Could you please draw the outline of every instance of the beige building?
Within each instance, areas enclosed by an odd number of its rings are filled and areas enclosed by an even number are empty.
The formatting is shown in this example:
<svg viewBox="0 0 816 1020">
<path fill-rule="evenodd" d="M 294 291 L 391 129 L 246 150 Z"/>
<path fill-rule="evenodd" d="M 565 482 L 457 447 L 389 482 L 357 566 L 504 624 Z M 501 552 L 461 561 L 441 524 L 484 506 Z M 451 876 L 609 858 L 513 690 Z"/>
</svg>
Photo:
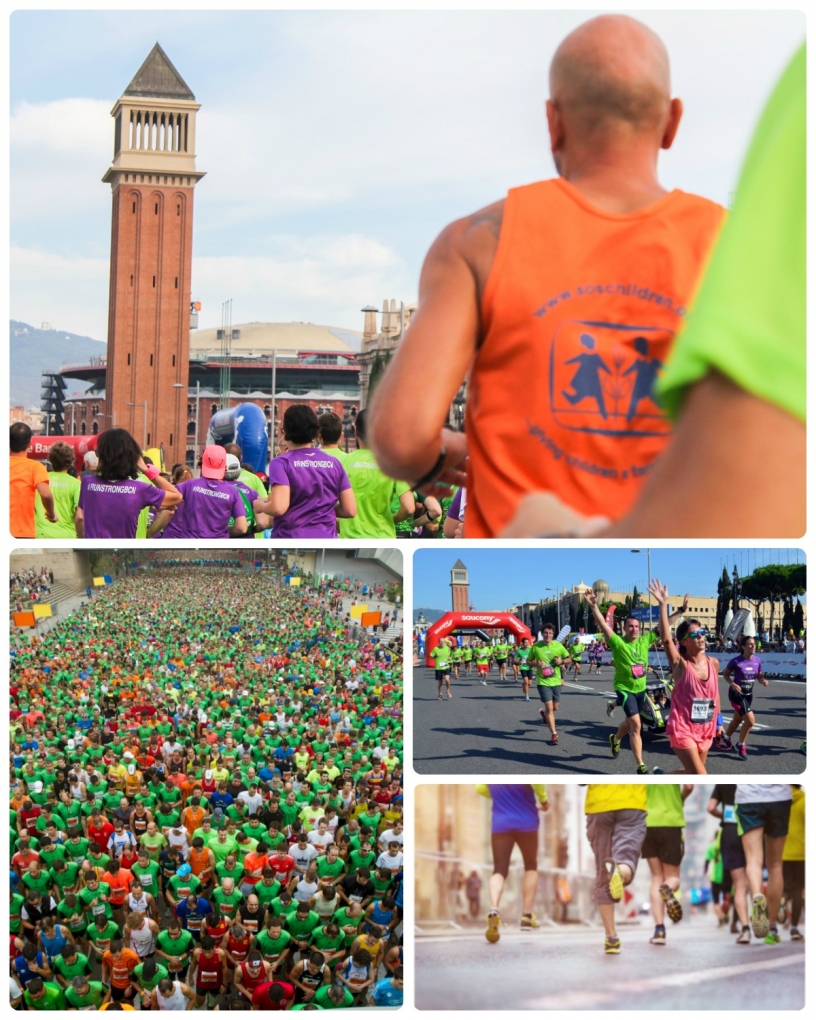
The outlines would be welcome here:
<svg viewBox="0 0 816 1020">
<path fill-rule="evenodd" d="M 603 579 L 597 579 L 591 586 L 581 580 L 570 588 L 564 588 L 557 594 L 543 599 L 537 603 L 525 603 L 511 608 L 526 624 L 535 610 L 546 610 L 552 606 L 560 607 L 561 620 L 565 623 L 569 622 L 571 607 L 576 619 L 581 609 L 583 592 L 594 591 L 600 602 L 609 602 L 621 606 L 634 592 L 611 585 Z M 717 596 L 697 595 L 689 592 L 689 606 L 685 617 L 698 619 L 702 626 L 712 633 L 716 630 Z M 765 627 L 769 627 L 771 616 L 771 605 L 766 600 L 757 607 L 744 598 L 739 604 L 753 614 L 757 628 L 762 620 Z M 669 603 L 672 611 L 681 608 L 686 593 L 676 592 L 669 595 Z M 774 614 L 775 626 L 781 623 L 781 606 L 777 604 Z M 642 606 L 647 606 L 648 592 L 639 591 Z M 808 608 L 803 604 L 806 625 Z"/>
<path fill-rule="evenodd" d="M 369 395 L 386 368 L 400 340 L 409 326 L 411 318 L 417 307 L 416 303 L 407 305 L 401 301 L 399 307 L 394 299 L 384 299 L 379 330 L 377 324 L 378 309 L 373 306 L 367 306 L 362 309 L 364 316 L 364 326 L 360 352 L 357 358 L 360 369 L 360 407 L 367 406 Z"/>
</svg>

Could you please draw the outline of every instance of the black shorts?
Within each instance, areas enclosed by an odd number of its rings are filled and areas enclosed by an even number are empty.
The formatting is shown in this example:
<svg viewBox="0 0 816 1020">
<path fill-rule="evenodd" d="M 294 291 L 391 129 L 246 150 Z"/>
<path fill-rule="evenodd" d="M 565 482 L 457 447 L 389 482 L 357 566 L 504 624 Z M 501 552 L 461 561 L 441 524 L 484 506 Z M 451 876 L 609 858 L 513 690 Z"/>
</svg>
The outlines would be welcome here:
<svg viewBox="0 0 816 1020">
<path fill-rule="evenodd" d="M 520 674 L 524 677 L 530 677 L 532 672 L 531 668 L 526 666 L 520 665 Z"/>
<path fill-rule="evenodd" d="M 222 986 L 218 988 L 203 988 L 196 984 L 195 989 L 196 995 L 205 999 L 209 995 L 216 995 L 220 994 Z"/>
<path fill-rule="evenodd" d="M 733 689 L 729 687 L 728 696 L 730 704 L 735 711 L 744 716 L 752 711 L 752 705 L 753 691 L 739 695 L 736 694 Z"/>
<path fill-rule="evenodd" d="M 622 706 L 625 714 L 627 718 L 639 715 L 643 709 L 646 697 L 646 690 L 638 692 L 616 691 L 617 705 Z"/>
<path fill-rule="evenodd" d="M 436 669 L 435 672 L 437 682 L 441 683 L 444 679 L 446 677 L 450 676 L 450 668 L 446 669 Z"/>
<path fill-rule="evenodd" d="M 657 827 L 647 827 L 646 836 L 642 848 L 641 855 L 644 859 L 651 858 L 657 858 L 663 863 L 675 866 L 681 865 L 684 854 L 683 828 L 675 826 L 659 826 Z"/>
<path fill-rule="evenodd" d="M 723 825 L 720 846 L 720 851 L 722 858 L 724 870 L 729 872 L 746 867 L 746 861 L 741 839 L 738 833 L 736 824 L 729 823 Z"/>
<path fill-rule="evenodd" d="M 131 998 L 133 994 L 132 986 L 125 988 L 118 988 L 111 985 L 110 988 L 112 1001 L 117 1002 L 121 1002 L 126 998 Z"/>
<path fill-rule="evenodd" d="M 550 686 L 543 684 L 538 684 L 537 688 L 540 699 L 544 704 L 551 702 L 560 703 L 560 685 L 554 686 Z"/>
<path fill-rule="evenodd" d="M 757 828 L 764 828 L 766 836 L 770 838 L 787 837 L 792 800 L 774 802 L 754 803 L 735 805 L 739 828 L 742 834 Z"/>
</svg>

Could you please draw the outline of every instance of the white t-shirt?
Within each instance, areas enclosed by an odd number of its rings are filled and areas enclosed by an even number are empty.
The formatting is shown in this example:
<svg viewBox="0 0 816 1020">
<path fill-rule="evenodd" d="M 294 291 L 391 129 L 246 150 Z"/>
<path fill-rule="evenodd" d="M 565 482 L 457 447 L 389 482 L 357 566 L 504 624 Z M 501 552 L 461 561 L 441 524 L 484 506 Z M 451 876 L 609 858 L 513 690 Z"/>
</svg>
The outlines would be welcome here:
<svg viewBox="0 0 816 1020">
<path fill-rule="evenodd" d="M 378 840 L 378 844 L 383 851 L 383 852 L 387 851 L 388 846 L 388 842 L 397 841 L 402 847 L 403 843 L 403 832 L 395 833 L 390 829 L 382 833 Z"/>
<path fill-rule="evenodd" d="M 309 865 L 319 854 L 313 845 L 309 844 L 305 848 L 301 848 L 296 844 L 289 848 L 289 854 L 295 863 L 297 869 L 301 871 L 305 871 Z"/>
<path fill-rule="evenodd" d="M 378 869 L 382 867 L 391 870 L 389 869 L 401 868 L 403 863 L 404 857 L 403 852 L 399 851 L 396 855 L 392 856 L 386 852 L 387 853 L 381 853 L 376 862 L 376 866 Z"/>
<path fill-rule="evenodd" d="M 328 830 L 321 835 L 316 829 L 308 833 L 307 839 L 310 844 L 319 847 L 326 847 L 334 842 L 334 837 L 331 831 Z"/>
<path fill-rule="evenodd" d="M 792 800 L 792 790 L 790 784 L 737 784 L 735 799 L 735 804 L 775 803 Z"/>
</svg>

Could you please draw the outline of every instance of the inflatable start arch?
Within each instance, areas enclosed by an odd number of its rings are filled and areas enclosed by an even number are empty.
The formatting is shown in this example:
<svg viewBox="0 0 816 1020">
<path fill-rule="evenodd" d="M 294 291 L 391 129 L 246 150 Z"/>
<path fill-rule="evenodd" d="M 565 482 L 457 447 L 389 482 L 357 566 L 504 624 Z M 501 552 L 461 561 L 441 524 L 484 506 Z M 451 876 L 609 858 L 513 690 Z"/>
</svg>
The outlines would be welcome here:
<svg viewBox="0 0 816 1020">
<path fill-rule="evenodd" d="M 431 653 L 443 638 L 449 637 L 459 630 L 469 630 L 477 628 L 506 630 L 513 634 L 519 643 L 524 637 L 532 640 L 532 634 L 529 628 L 518 619 L 514 614 L 505 612 L 479 612 L 457 613 L 451 612 L 446 614 L 428 628 L 426 636 L 426 665 L 430 667 L 434 665 Z"/>
</svg>

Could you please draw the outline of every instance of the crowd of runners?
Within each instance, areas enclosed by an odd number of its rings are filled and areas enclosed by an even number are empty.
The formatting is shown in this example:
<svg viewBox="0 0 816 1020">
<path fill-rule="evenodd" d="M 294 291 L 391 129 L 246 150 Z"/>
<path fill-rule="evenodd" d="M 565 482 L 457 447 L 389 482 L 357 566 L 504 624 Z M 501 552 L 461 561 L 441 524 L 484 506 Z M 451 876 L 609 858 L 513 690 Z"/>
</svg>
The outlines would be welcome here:
<svg viewBox="0 0 816 1020">
<path fill-rule="evenodd" d="M 394 648 L 353 630 L 340 586 L 291 587 L 274 573 L 186 565 L 181 553 L 175 566 L 142 572 L 103 588 L 85 605 L 38 638 L 16 633 L 11 637 L 10 916 L 11 1002 L 16 1009 L 304 1009 L 401 1004 L 403 977 L 402 663 Z"/>
<path fill-rule="evenodd" d="M 706 810 L 720 821 L 717 836 L 707 855 L 718 927 L 725 929 L 730 908 L 735 912 L 731 929 L 738 945 L 781 943 L 780 929 L 788 928 L 790 941 L 804 941 L 801 929 L 805 884 L 805 790 L 790 784 L 718 784 L 711 791 Z M 616 907 L 633 881 L 641 860 L 646 860 L 651 876 L 649 902 L 655 925 L 649 943 L 660 947 L 668 943 L 666 918 L 677 925 L 691 908 L 690 891 L 681 888 L 681 865 L 684 858 L 685 801 L 694 789 L 693 785 L 653 784 L 589 784 L 585 798 L 586 834 L 595 858 L 595 879 L 592 897 L 604 928 L 604 953 L 617 956 L 622 950 L 616 921 Z M 499 909 L 514 847 L 518 847 L 523 865 L 521 931 L 540 927 L 533 908 L 538 888 L 537 856 L 541 813 L 549 810 L 545 785 L 478 785 L 475 790 L 492 801 L 491 838 L 493 861 L 485 935 L 489 943 L 499 942 L 503 920 Z"/>
<path fill-rule="evenodd" d="M 611 653 L 615 698 L 607 702 L 607 715 L 612 719 L 620 707 L 624 719 L 607 737 L 611 757 L 618 758 L 626 739 L 639 775 L 664 771 L 649 768 L 643 759 L 643 720 L 666 735 L 681 767 L 676 771 L 687 774 L 706 774 L 706 760 L 711 748 L 732 753 L 741 761 L 748 760 L 748 737 L 756 722 L 753 704 L 755 685 L 769 686 L 754 636 L 742 635 L 737 641 L 737 653 L 723 663 L 706 653 L 708 634 L 698 619 L 686 615 L 688 602 L 669 616 L 667 587 L 655 578 L 649 590 L 661 610 L 658 629 L 643 631 L 638 617 L 628 616 L 623 623 L 623 634 L 618 634 L 599 610 L 596 595 L 591 591 L 584 593 L 599 632 L 588 645 L 566 629 L 558 636 L 554 624 L 544 623 L 540 640 L 511 643 L 504 636 L 494 643 L 475 640 L 460 645 L 455 637 L 442 639 L 429 653 L 434 665 L 439 701 L 452 700 L 451 678 L 488 685 L 492 668 L 497 672 L 496 682 L 529 701 L 534 686 L 542 704 L 538 714 L 550 733 L 549 746 L 558 746 L 558 714 L 566 678 L 579 676 L 586 655 L 589 674 L 600 673 L 602 656 Z M 667 659 L 667 670 L 650 663 L 650 651 L 661 651 Z M 720 694 L 721 683 L 732 714 L 726 725 Z M 679 620 L 674 632 L 671 624 Z M 650 672 L 656 681 L 649 683 Z"/>
<path fill-rule="evenodd" d="M 283 417 L 283 443 L 264 473 L 242 461 L 242 449 L 236 444 L 206 446 L 195 471 L 180 463 L 163 472 L 140 448 L 135 439 L 124 429 L 109 429 L 100 435 L 95 450 L 85 454 L 83 472 L 77 473 L 73 448 L 65 441 L 52 444 L 45 464 L 28 457 L 33 432 L 19 421 L 10 427 L 11 474 L 10 517 L 12 535 L 22 538 L 230 539 L 240 541 L 268 538 L 451 538 L 445 523 L 454 495 L 436 499 L 382 474 L 366 442 L 367 411 L 357 414 L 355 449 L 341 449 L 342 420 L 330 411 L 319 416 L 306 404 L 289 406 Z"/>
</svg>

